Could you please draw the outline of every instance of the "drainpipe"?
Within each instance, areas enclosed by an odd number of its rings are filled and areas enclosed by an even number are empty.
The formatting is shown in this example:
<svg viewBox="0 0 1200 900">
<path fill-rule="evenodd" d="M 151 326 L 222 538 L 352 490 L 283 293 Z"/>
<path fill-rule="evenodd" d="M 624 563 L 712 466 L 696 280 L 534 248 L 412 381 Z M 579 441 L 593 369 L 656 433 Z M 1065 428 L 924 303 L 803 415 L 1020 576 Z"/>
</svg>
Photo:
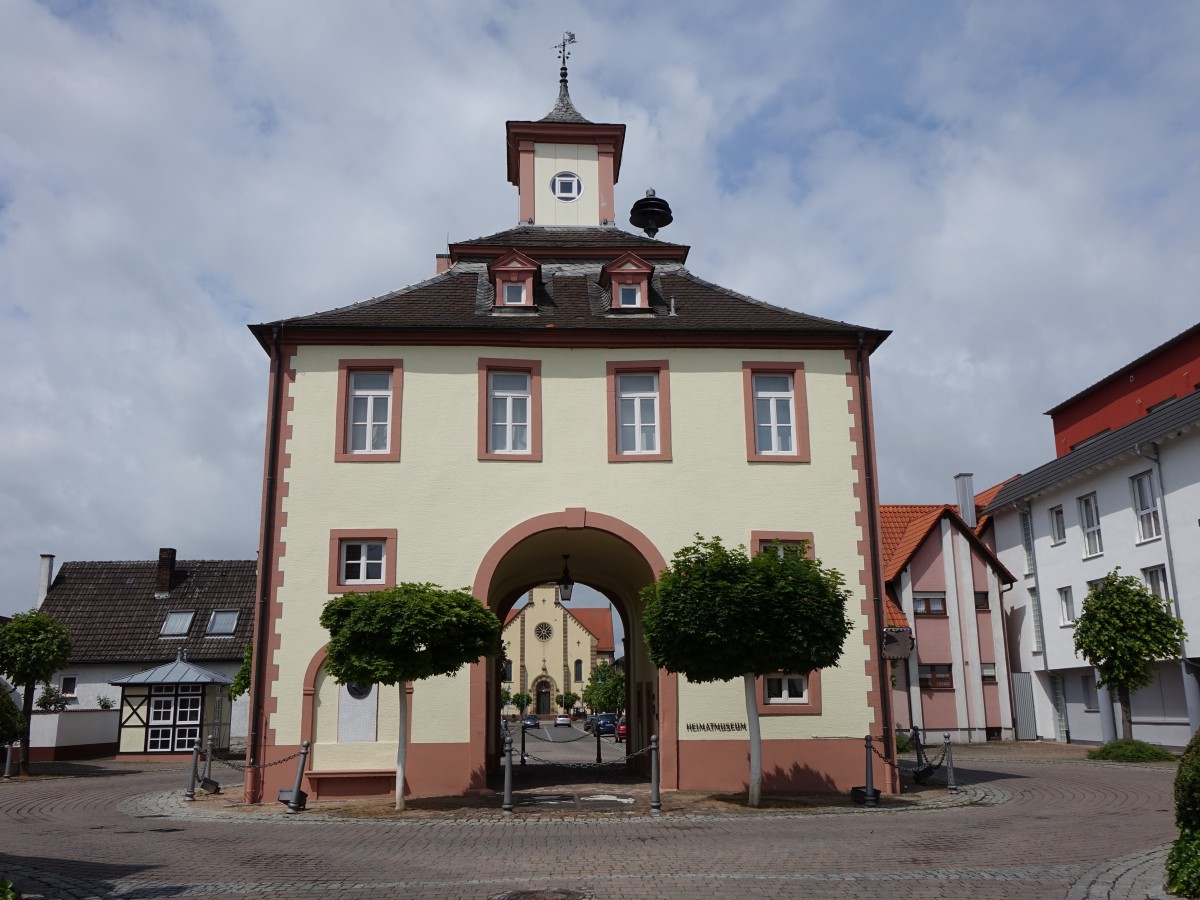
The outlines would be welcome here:
<svg viewBox="0 0 1200 900">
<path fill-rule="evenodd" d="M 271 358 L 272 380 L 268 432 L 268 455 L 265 478 L 263 526 L 259 556 L 259 590 L 252 672 L 252 702 L 251 731 L 249 743 L 249 764 L 258 764 L 265 755 L 266 716 L 264 711 L 266 687 L 266 661 L 269 630 L 277 485 L 276 473 L 278 465 L 278 458 L 284 372 L 280 340 L 281 328 L 275 325 L 272 332 Z M 262 802 L 262 771 L 252 769 L 248 771 L 247 786 L 250 802 Z"/>
<path fill-rule="evenodd" d="M 892 706 L 890 675 L 883 656 L 885 615 L 881 591 L 883 580 L 881 565 L 881 550 L 878 529 L 878 510 L 871 425 L 867 395 L 865 337 L 863 332 L 858 332 L 857 371 L 859 381 L 860 411 L 865 469 L 869 539 L 871 551 L 871 591 L 875 613 L 876 651 L 879 670 L 879 686 L 884 732 L 884 751 L 887 762 L 894 762 L 894 717 Z"/>
<path fill-rule="evenodd" d="M 1159 488 L 1159 503 L 1162 521 L 1163 538 L 1167 552 L 1167 564 L 1172 602 L 1176 617 L 1182 621 L 1182 612 L 1179 600 L 1174 557 L 1166 500 L 1166 489 L 1163 478 L 1159 444 L 1151 442 L 1149 446 L 1153 448 L 1153 456 L 1144 455 L 1140 446 L 1135 446 L 1134 450 L 1138 456 L 1152 461 Z M 1194 733 L 1200 728 L 1200 685 L 1197 681 L 1195 673 L 1196 667 L 1188 661 L 1186 647 L 1181 643 L 1181 664 L 1190 731 Z"/>
</svg>

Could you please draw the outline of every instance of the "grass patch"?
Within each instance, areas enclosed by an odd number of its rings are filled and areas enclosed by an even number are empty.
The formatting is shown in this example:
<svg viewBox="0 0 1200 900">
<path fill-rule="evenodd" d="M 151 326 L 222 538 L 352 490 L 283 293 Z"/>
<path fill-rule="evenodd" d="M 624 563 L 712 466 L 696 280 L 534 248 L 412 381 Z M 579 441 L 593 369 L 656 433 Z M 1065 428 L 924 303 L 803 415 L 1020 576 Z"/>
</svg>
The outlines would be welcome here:
<svg viewBox="0 0 1200 900">
<path fill-rule="evenodd" d="M 1134 763 L 1147 762 L 1170 762 L 1176 759 L 1176 755 L 1157 745 L 1135 740 L 1118 739 L 1088 751 L 1086 756 L 1090 760 L 1097 760 Z"/>
</svg>

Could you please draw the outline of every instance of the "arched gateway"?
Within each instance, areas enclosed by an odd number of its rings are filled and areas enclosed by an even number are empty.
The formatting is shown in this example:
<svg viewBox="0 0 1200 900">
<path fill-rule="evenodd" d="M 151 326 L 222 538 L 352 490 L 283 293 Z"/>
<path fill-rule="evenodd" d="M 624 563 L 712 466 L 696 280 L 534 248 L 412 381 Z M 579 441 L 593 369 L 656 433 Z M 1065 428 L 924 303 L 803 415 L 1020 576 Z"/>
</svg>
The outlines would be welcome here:
<svg viewBox="0 0 1200 900">
<path fill-rule="evenodd" d="M 809 538 L 822 561 L 846 577 L 855 629 L 837 669 L 785 675 L 786 693 L 760 685 L 765 790 L 844 790 L 863 781 L 862 735 L 887 733 L 891 725 L 880 662 L 882 616 L 870 409 L 869 356 L 888 333 L 771 306 L 696 277 L 685 266 L 689 247 L 619 229 L 614 189 L 620 173 L 625 127 L 586 120 L 571 103 L 563 69 L 555 108 L 540 120 L 506 122 L 507 172 L 518 190 L 520 225 L 447 247 L 430 279 L 365 302 L 251 327 L 272 360 L 248 757 L 257 766 L 285 759 L 312 742 L 304 789 L 321 798 L 391 792 L 398 736 L 398 689 L 338 685 L 325 675 L 321 609 L 331 596 L 415 581 L 465 587 L 502 617 L 524 591 L 558 578 L 566 554 L 575 580 L 596 588 L 618 607 L 625 625 L 632 749 L 660 734 L 664 788 L 741 790 L 747 779 L 746 702 L 739 684 L 697 685 L 653 669 L 642 642 L 639 593 L 698 532 L 757 550 L 764 540 Z M 478 663 L 410 686 L 407 791 L 416 796 L 481 790 L 499 754 L 497 665 Z M 251 769 L 245 792 L 257 802 L 292 784 L 290 766 Z M 650 230 L 670 222 L 665 201 L 640 201 L 634 218 Z M 892 787 L 893 773 L 880 761 L 874 783 Z"/>
</svg>

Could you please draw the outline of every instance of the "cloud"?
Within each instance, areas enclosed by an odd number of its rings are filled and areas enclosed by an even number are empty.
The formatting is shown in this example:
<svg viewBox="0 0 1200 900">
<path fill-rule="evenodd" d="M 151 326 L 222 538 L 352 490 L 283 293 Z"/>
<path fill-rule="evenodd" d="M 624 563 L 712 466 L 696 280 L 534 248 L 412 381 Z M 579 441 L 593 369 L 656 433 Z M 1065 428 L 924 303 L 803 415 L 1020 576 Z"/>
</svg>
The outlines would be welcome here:
<svg viewBox="0 0 1200 900">
<path fill-rule="evenodd" d="M 237 2 L 203 4 L 10 3 L 0 48 L 0 102 L 0 614 L 32 605 L 40 551 L 68 559 L 152 558 L 158 545 L 176 545 L 182 557 L 249 558 L 256 552 L 268 360 L 243 326 L 355 302 L 428 277 L 445 242 L 490 233 L 515 223 L 517 197 L 504 175 L 503 121 L 543 116 L 556 96 L 557 64 L 551 46 L 566 27 L 580 36 L 570 64 L 572 98 L 588 118 L 629 125 L 617 205 L 628 208 L 651 185 L 674 206 L 676 221 L 662 237 L 693 245 L 689 265 L 697 274 L 767 301 L 894 332 L 873 359 L 881 492 L 887 503 L 951 500 L 953 473 L 972 469 L 981 488 L 1052 456 L 1046 409 L 1194 323 L 1200 198 L 1199 11 L 1187 3 L 1135 9 L 1122 4 L 686 4 Z"/>
</svg>

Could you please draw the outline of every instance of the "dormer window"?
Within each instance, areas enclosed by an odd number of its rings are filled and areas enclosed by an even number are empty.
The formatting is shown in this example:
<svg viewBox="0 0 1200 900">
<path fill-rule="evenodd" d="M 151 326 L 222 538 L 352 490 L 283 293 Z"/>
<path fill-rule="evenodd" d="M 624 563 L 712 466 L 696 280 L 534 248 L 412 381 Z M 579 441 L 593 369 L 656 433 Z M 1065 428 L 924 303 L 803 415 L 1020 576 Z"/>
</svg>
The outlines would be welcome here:
<svg viewBox="0 0 1200 900">
<path fill-rule="evenodd" d="M 186 637 L 191 625 L 194 615 L 194 609 L 184 611 L 171 611 L 167 613 L 160 634 L 164 637 Z"/>
<path fill-rule="evenodd" d="M 632 253 L 626 253 L 601 268 L 601 284 L 611 290 L 611 309 L 625 311 L 650 309 L 649 298 L 650 278 L 653 272 L 653 266 Z"/>
<path fill-rule="evenodd" d="M 551 180 L 550 186 L 551 192 L 556 199 L 566 202 L 574 201 L 582 194 L 583 188 L 582 181 L 575 173 L 564 171 L 556 174 Z"/>
<path fill-rule="evenodd" d="M 500 309 L 534 308 L 533 295 L 534 281 L 539 269 L 538 263 L 516 250 L 512 250 L 489 264 L 488 269 L 495 291 L 495 308 Z"/>
</svg>

